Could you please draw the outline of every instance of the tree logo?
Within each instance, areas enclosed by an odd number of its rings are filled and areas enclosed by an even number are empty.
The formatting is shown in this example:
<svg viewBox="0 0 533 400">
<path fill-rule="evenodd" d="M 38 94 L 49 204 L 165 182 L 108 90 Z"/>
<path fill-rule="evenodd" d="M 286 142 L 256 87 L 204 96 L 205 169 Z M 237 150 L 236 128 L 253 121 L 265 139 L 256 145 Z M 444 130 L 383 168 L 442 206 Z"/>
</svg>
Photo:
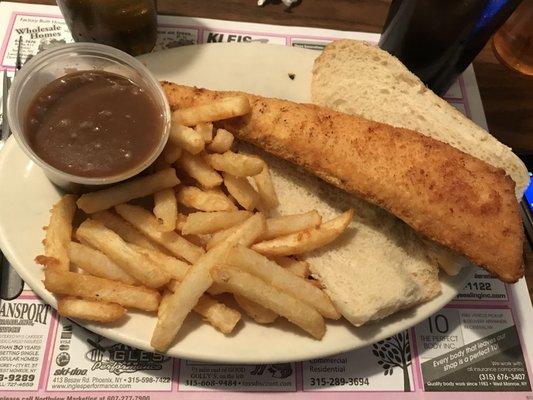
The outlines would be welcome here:
<svg viewBox="0 0 533 400">
<path fill-rule="evenodd" d="M 409 337 L 407 331 L 404 331 L 376 343 L 372 347 L 372 352 L 378 359 L 377 363 L 383 367 L 385 376 L 393 374 L 394 367 L 398 367 L 402 369 L 404 381 L 404 391 L 409 392 L 410 390 L 410 381 L 408 368 L 411 364 L 411 355 Z"/>
</svg>

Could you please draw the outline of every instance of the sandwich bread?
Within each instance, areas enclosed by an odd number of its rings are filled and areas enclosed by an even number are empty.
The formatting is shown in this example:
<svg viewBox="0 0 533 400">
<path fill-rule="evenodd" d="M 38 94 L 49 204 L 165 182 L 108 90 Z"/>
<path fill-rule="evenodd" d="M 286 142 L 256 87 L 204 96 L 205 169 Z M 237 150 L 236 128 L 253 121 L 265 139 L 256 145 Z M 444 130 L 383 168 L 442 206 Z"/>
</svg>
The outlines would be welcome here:
<svg viewBox="0 0 533 400">
<path fill-rule="evenodd" d="M 519 200 L 530 182 L 526 166 L 510 149 L 469 119 L 447 102 L 436 95 L 430 90 L 395 57 L 377 47 L 361 41 L 351 40 L 339 40 L 329 44 L 315 61 L 311 87 L 311 94 L 313 103 L 344 113 L 358 115 L 368 119 L 388 124 L 397 127 L 413 130 L 448 144 L 464 152 L 472 155 L 495 167 L 505 170 L 516 184 L 516 195 Z"/>
<path fill-rule="evenodd" d="M 280 214 L 294 214 L 316 208 L 326 221 L 348 208 L 356 209 L 356 214 L 349 227 L 337 241 L 306 256 L 312 275 L 320 281 L 326 292 L 342 315 L 355 326 L 383 318 L 399 310 L 404 309 L 437 296 L 441 290 L 436 263 L 427 258 L 424 248 L 416 234 L 403 223 L 385 211 L 358 198 L 332 186 L 278 158 L 267 154 L 250 145 L 240 144 L 239 152 L 258 155 L 268 163 L 280 204 L 277 210 Z"/>
</svg>

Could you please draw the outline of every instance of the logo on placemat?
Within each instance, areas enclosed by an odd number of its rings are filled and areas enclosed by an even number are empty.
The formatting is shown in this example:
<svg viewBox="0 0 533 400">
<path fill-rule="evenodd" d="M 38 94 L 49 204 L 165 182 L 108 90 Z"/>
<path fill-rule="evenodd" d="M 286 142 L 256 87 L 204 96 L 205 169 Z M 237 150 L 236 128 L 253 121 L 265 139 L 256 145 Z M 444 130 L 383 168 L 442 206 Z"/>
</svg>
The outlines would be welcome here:
<svg viewBox="0 0 533 400">
<path fill-rule="evenodd" d="M 19 325 L 17 326 L 27 325 L 32 326 L 37 323 L 43 325 L 47 325 L 50 312 L 51 306 L 47 304 L 43 304 L 35 302 L 13 301 L 0 301 L 0 325 Z"/>
<path fill-rule="evenodd" d="M 95 339 L 87 338 L 87 343 L 92 347 L 86 354 L 86 358 L 93 363 L 92 370 L 106 370 L 117 375 L 124 373 L 133 373 L 137 371 L 148 370 L 161 370 L 164 362 L 168 361 L 170 358 L 159 354 L 147 352 L 122 344 L 109 341 L 98 335 Z"/>
<path fill-rule="evenodd" d="M 372 352 L 378 359 L 377 363 L 384 369 L 384 376 L 392 375 L 396 367 L 402 371 L 404 383 L 404 391 L 409 392 L 411 388 L 408 368 L 411 364 L 411 355 L 409 337 L 407 331 L 404 331 L 376 343 L 372 345 Z"/>
<path fill-rule="evenodd" d="M 56 364 L 61 367 L 63 367 L 67 365 L 70 361 L 70 356 L 69 354 L 65 352 L 62 352 L 58 354 L 56 358 Z"/>
<path fill-rule="evenodd" d="M 252 375 L 259 375 L 257 376 L 263 375 L 266 369 L 270 374 L 271 372 L 272 377 L 282 379 L 289 377 L 292 373 L 292 368 L 290 363 L 286 363 L 282 364 L 270 364 L 256 365 L 250 373 Z"/>
</svg>

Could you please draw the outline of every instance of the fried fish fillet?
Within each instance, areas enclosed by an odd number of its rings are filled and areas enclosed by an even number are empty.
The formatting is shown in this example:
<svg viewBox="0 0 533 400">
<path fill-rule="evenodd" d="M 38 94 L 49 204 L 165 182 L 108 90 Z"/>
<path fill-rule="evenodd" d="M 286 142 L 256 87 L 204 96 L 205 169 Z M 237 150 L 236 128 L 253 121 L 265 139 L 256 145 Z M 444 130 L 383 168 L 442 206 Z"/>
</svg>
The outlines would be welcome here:
<svg viewBox="0 0 533 400">
<path fill-rule="evenodd" d="M 410 130 L 402 129 L 309 104 L 303 104 L 246 94 L 252 107 L 251 113 L 245 116 L 221 121 L 217 125 L 232 132 L 240 139 L 258 146 L 271 153 L 303 168 L 333 185 L 359 196 L 387 210 L 428 238 L 462 254 L 505 282 L 514 282 L 523 276 L 523 246 L 524 234 L 514 190 L 516 185 L 505 172 L 439 141 Z M 163 86 L 173 110 L 200 104 L 235 94 L 237 92 L 217 92 L 164 82 Z"/>
</svg>

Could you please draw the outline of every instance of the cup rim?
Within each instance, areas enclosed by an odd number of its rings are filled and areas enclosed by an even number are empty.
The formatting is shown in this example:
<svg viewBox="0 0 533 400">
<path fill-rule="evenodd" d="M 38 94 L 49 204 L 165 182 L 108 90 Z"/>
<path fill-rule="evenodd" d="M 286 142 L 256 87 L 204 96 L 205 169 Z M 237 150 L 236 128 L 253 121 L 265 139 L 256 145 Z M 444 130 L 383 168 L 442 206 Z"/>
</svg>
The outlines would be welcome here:
<svg viewBox="0 0 533 400">
<path fill-rule="evenodd" d="M 80 42 L 55 46 L 39 53 L 26 62 L 14 78 L 8 94 L 6 115 L 13 134 L 18 144 L 29 158 L 45 171 L 53 174 L 66 181 L 83 185 L 105 185 L 119 182 L 130 178 L 141 172 L 152 164 L 162 152 L 169 136 L 171 116 L 170 107 L 164 91 L 159 82 L 152 74 L 145 65 L 127 53 L 107 45 L 87 42 Z M 24 135 L 23 129 L 18 118 L 15 114 L 15 109 L 20 96 L 14 96 L 14 92 L 20 95 L 22 87 L 32 75 L 35 68 L 55 58 L 67 55 L 75 51 L 85 51 L 89 55 L 109 57 L 132 68 L 151 84 L 156 90 L 149 92 L 163 102 L 164 107 L 163 114 L 163 124 L 160 141 L 149 157 L 136 167 L 116 175 L 101 177 L 85 177 L 69 173 L 54 167 L 39 157 L 30 146 Z"/>
</svg>

